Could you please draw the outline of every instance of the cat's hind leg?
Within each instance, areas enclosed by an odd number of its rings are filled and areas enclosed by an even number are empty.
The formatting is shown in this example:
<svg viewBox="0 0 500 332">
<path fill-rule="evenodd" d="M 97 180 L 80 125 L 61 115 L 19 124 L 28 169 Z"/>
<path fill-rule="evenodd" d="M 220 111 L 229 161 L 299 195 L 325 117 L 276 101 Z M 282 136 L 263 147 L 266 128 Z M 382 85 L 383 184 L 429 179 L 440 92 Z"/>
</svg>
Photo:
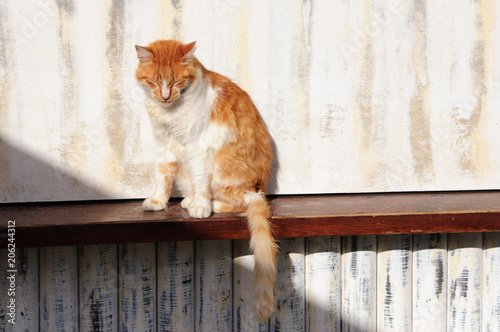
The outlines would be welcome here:
<svg viewBox="0 0 500 332">
<path fill-rule="evenodd" d="M 245 209 L 240 206 L 235 206 L 235 205 L 225 201 L 219 200 L 213 200 L 212 203 L 212 210 L 216 213 L 227 213 L 232 212 L 241 213 L 245 211 Z"/>
<path fill-rule="evenodd" d="M 214 212 L 219 213 L 230 212 L 241 213 L 246 211 L 247 206 L 245 203 L 244 197 L 246 190 L 245 190 L 238 186 L 224 187 L 226 186 L 217 186 L 212 189 L 212 207 Z"/>
</svg>

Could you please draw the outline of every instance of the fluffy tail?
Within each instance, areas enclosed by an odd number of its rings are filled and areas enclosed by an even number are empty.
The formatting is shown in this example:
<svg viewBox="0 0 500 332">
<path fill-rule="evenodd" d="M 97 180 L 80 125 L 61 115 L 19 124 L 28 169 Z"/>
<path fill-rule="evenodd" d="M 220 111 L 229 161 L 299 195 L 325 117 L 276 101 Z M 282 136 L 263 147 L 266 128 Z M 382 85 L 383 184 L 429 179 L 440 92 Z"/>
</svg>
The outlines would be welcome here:
<svg viewBox="0 0 500 332">
<path fill-rule="evenodd" d="M 277 248 L 268 218 L 270 215 L 270 208 L 264 196 L 258 195 L 250 203 L 246 212 L 251 235 L 250 244 L 250 248 L 253 252 L 255 261 L 253 291 L 253 302 L 256 315 L 260 321 L 264 321 L 269 318 L 274 309 L 274 305 L 273 288 L 276 277 L 276 260 Z"/>
</svg>

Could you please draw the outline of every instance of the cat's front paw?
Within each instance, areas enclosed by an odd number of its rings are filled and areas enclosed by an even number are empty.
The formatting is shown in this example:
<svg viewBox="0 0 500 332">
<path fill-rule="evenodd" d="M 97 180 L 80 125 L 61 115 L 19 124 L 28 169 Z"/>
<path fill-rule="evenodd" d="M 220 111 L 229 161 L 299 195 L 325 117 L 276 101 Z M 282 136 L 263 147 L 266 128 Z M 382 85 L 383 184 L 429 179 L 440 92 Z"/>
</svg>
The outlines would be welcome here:
<svg viewBox="0 0 500 332">
<path fill-rule="evenodd" d="M 208 218 L 211 213 L 211 207 L 210 200 L 203 198 L 196 198 L 186 197 L 181 203 L 181 207 L 187 208 L 190 217 L 195 218 Z"/>
<path fill-rule="evenodd" d="M 145 200 L 144 199 L 143 206 L 143 210 L 148 211 L 159 211 L 165 209 L 167 201 L 162 199 L 158 199 L 154 197 L 152 197 Z"/>
<path fill-rule="evenodd" d="M 188 196 L 184 198 L 181 202 L 181 207 L 185 209 L 188 209 L 188 206 L 192 203 L 193 199 L 193 197 L 192 196 Z"/>
</svg>

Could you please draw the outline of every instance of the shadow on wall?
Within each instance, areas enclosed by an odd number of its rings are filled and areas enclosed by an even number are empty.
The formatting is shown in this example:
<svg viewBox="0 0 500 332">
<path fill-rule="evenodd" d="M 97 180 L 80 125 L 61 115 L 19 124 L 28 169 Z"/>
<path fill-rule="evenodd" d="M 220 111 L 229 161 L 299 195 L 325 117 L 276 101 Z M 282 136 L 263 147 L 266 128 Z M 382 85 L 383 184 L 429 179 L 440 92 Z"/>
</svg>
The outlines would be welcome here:
<svg viewBox="0 0 500 332">
<path fill-rule="evenodd" d="M 35 153 L 29 152 L 0 135 L 0 203 L 55 201 L 96 200 L 115 199 L 120 198 L 110 194 L 104 190 L 105 184 L 105 178 L 101 187 L 73 174 L 55 164 L 36 156 Z M 278 191 L 277 175 L 279 164 L 276 145 L 273 139 L 272 145 L 275 158 L 272 165 L 271 176 L 268 185 L 267 192 L 272 194 Z M 154 189 L 154 185 L 148 182 L 148 191 Z M 178 192 L 174 191 L 173 197 L 179 196 Z"/>
<path fill-rule="evenodd" d="M 43 160 L 24 150 L 0 136 L 0 203 L 15 202 L 52 201 L 111 199 L 104 191 L 69 173 L 56 165 Z M 43 186 L 39 185 L 43 182 Z"/>
<path fill-rule="evenodd" d="M 271 172 L 269 181 L 266 192 L 270 194 L 275 194 L 278 192 L 279 188 L 277 179 L 277 175 L 279 170 L 280 165 L 279 160 L 278 150 L 274 139 L 271 136 L 271 144 L 274 158 L 271 167 Z"/>
</svg>

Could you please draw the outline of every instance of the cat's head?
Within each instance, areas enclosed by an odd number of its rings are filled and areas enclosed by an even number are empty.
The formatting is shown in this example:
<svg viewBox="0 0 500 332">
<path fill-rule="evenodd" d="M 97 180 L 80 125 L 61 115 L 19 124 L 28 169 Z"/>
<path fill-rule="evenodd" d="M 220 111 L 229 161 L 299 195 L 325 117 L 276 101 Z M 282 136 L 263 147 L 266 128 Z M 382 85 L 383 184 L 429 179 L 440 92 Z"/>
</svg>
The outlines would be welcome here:
<svg viewBox="0 0 500 332">
<path fill-rule="evenodd" d="M 150 92 L 152 97 L 165 107 L 170 106 L 180 99 L 183 95 L 196 80 L 197 76 L 195 61 L 193 54 L 196 48 L 196 43 L 183 44 L 177 41 L 171 40 L 160 40 L 152 43 L 145 47 L 135 45 L 139 62 L 136 72 L 136 78 L 147 92 Z"/>
</svg>

